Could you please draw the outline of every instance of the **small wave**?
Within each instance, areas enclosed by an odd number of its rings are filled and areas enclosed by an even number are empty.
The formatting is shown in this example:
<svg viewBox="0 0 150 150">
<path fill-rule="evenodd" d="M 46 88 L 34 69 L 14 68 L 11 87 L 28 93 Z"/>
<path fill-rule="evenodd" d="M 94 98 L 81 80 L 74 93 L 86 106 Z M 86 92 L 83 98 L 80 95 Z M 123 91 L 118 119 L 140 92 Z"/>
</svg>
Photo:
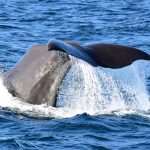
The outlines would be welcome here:
<svg viewBox="0 0 150 150">
<path fill-rule="evenodd" d="M 0 29 L 7 29 L 5 30 L 10 29 L 19 29 L 21 28 L 11 25 L 6 25 L 0 24 Z"/>
</svg>

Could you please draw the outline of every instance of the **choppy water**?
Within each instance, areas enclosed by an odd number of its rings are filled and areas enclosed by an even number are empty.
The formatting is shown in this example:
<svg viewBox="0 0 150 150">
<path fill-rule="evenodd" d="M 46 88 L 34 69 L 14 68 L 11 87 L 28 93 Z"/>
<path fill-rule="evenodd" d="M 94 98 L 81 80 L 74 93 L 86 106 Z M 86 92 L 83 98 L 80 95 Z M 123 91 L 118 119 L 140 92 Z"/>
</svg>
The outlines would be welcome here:
<svg viewBox="0 0 150 150">
<path fill-rule="evenodd" d="M 150 149 L 150 128 L 150 63 L 145 61 L 137 61 L 132 65 L 118 70 L 99 68 L 94 68 L 80 60 L 77 64 L 72 67 L 60 88 L 58 99 L 57 108 L 48 107 L 44 105 L 36 106 L 20 102 L 18 98 L 13 98 L 8 92 L 2 82 L 2 78 L 0 78 L 0 149 L 4 150 L 9 149 L 74 149 L 132 149 Z M 40 43 L 47 43 L 50 38 L 57 38 L 63 40 L 72 40 L 82 44 L 97 42 L 108 43 L 116 43 L 136 47 L 150 53 L 150 4 L 149 0 L 138 1 L 138 0 L 127 1 L 117 0 L 112 1 L 84 0 L 69 1 L 65 0 L 30 0 L 26 1 L 14 0 L 0 0 L 0 72 L 10 69 L 23 55 L 31 46 Z"/>
</svg>

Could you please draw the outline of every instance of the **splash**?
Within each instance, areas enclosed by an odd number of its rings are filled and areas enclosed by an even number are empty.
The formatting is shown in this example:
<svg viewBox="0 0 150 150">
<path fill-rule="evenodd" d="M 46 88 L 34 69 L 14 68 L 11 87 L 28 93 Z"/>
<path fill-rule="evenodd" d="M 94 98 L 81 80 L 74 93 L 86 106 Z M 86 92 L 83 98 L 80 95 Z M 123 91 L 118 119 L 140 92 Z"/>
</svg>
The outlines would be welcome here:
<svg viewBox="0 0 150 150">
<path fill-rule="evenodd" d="M 78 59 L 72 58 L 75 63 L 67 74 L 62 84 L 59 89 L 57 100 L 57 107 L 55 108 L 44 104 L 42 105 L 35 105 L 29 104 L 18 98 L 11 95 L 3 84 L 2 76 L 0 79 L 0 108 L 6 108 L 13 111 L 35 117 L 46 117 L 63 118 L 75 116 L 75 115 L 85 113 L 92 115 L 110 114 L 123 115 L 132 113 L 137 114 L 144 115 L 149 117 L 150 103 L 150 98 L 146 89 L 145 82 L 145 77 L 144 73 L 147 68 L 147 62 L 143 61 L 139 61 L 129 66 L 125 67 L 121 69 L 111 69 L 99 67 L 93 67 L 87 63 L 83 61 Z M 140 66 L 140 65 L 142 66 L 142 71 Z"/>
<path fill-rule="evenodd" d="M 76 109 L 76 112 L 80 113 L 85 112 L 91 115 L 100 114 L 110 113 L 115 112 L 123 112 L 127 113 L 139 111 L 148 111 L 150 108 L 149 96 L 146 90 L 145 84 L 144 84 L 143 80 L 138 72 L 139 72 L 138 67 L 137 68 L 138 63 L 129 66 L 121 69 L 108 69 L 99 67 L 95 68 L 82 61 L 75 64 L 67 75 L 60 88 L 59 93 L 57 100 L 57 107 L 67 107 L 72 108 L 72 110 Z M 139 62 L 144 63 L 145 62 Z"/>
</svg>

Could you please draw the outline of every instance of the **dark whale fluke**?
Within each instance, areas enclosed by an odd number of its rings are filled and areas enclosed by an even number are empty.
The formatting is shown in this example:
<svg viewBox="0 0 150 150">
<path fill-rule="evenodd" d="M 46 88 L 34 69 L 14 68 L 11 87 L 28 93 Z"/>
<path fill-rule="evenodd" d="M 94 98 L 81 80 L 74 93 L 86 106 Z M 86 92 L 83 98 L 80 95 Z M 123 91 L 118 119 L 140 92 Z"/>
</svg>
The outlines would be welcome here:
<svg viewBox="0 0 150 150">
<path fill-rule="evenodd" d="M 53 49 L 69 53 L 69 54 L 86 61 L 92 65 L 95 66 L 99 65 L 100 66 L 108 68 L 115 68 L 113 69 L 121 68 L 127 66 L 131 64 L 135 61 L 140 59 L 149 60 L 150 60 L 150 55 L 138 49 L 125 46 L 108 44 L 96 44 L 81 46 L 78 44 L 74 42 L 70 41 L 63 42 L 58 40 L 51 40 L 48 44 L 48 50 L 53 50 Z"/>
<path fill-rule="evenodd" d="M 83 47 L 88 54 L 95 60 L 97 64 L 103 67 L 112 68 L 116 69 L 117 68 L 121 68 L 127 66 L 131 64 L 135 61 L 141 59 L 146 60 L 150 60 L 150 55 L 138 49 L 125 46 L 109 44 L 95 44 L 91 45 L 83 46 Z"/>
<path fill-rule="evenodd" d="M 65 53 L 57 51 L 54 51 L 48 52 L 48 47 L 45 45 L 36 45 L 38 46 L 33 46 L 24 56 L 18 64 L 11 70 L 4 75 L 4 83 L 12 95 L 21 98 L 25 101 L 32 104 L 41 104 L 45 103 L 51 106 L 55 106 L 56 98 L 57 93 L 59 85 L 60 85 L 68 70 L 71 66 L 71 62 L 69 56 Z"/>
</svg>

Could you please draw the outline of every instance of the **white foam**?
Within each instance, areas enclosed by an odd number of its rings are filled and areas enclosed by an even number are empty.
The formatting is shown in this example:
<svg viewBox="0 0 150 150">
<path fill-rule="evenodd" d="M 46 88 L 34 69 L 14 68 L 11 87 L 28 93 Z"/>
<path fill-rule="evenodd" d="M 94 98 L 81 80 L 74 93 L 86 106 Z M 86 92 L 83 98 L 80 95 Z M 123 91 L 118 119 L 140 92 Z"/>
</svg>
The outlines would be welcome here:
<svg viewBox="0 0 150 150">
<path fill-rule="evenodd" d="M 0 107 L 9 109 L 10 110 L 21 113 L 31 116 L 38 117 L 54 117 L 58 118 L 71 117 L 78 114 L 87 113 L 91 115 L 112 114 L 120 115 L 133 114 L 137 114 L 144 115 L 150 117 L 150 97 L 146 89 L 145 83 L 145 79 L 143 73 L 147 68 L 148 63 L 144 61 L 139 61 L 127 67 L 120 69 L 111 69 L 103 68 L 99 67 L 95 68 L 90 65 L 82 60 L 78 60 L 78 62 L 74 64 L 66 76 L 61 86 L 60 85 L 59 93 L 57 99 L 57 108 L 45 105 L 35 105 L 29 104 L 24 102 L 18 98 L 12 96 L 4 85 L 2 81 L 2 77 L 0 77 Z M 142 64 L 142 72 L 140 66 L 139 68 L 139 64 Z"/>
</svg>

